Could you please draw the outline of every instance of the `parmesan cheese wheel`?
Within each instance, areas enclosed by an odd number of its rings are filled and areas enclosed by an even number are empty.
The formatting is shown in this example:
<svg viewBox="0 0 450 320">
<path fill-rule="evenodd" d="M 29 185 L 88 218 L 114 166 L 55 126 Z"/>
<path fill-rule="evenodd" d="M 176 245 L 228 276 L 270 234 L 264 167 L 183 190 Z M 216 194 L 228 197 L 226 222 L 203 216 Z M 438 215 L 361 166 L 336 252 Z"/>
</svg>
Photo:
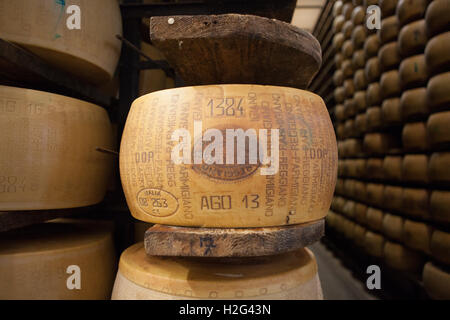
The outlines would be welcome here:
<svg viewBox="0 0 450 320">
<path fill-rule="evenodd" d="M 336 68 L 341 68 L 342 66 L 343 59 L 343 55 L 340 53 L 336 53 L 334 57 L 334 63 L 335 61 Z"/>
<path fill-rule="evenodd" d="M 356 50 L 353 54 L 352 61 L 352 66 L 354 70 L 360 69 L 364 69 L 366 62 L 366 58 L 363 50 L 361 48 L 360 50 Z"/>
<path fill-rule="evenodd" d="M 377 54 L 381 44 L 380 41 L 379 37 L 375 34 L 368 36 L 364 44 L 364 52 L 367 59 L 372 57 L 377 56 Z"/>
<path fill-rule="evenodd" d="M 365 225 L 367 224 L 366 215 L 367 217 L 367 205 L 366 205 L 363 203 L 357 203 L 356 202 L 354 211 L 355 213 L 355 218 L 360 224 Z"/>
<path fill-rule="evenodd" d="M 402 206 L 401 210 L 405 213 L 411 216 L 420 218 L 429 219 L 429 192 L 425 189 L 407 188 L 403 188 L 402 195 Z"/>
<path fill-rule="evenodd" d="M 394 15 L 395 13 L 396 8 L 398 0 L 379 0 L 379 6 L 381 10 L 382 16 L 386 16 L 385 17 Z"/>
<path fill-rule="evenodd" d="M 346 201 L 343 197 L 337 196 L 336 195 L 333 199 L 331 206 L 333 210 L 334 210 L 338 212 L 342 212 L 344 206 Z"/>
<path fill-rule="evenodd" d="M 405 89 L 415 87 L 420 87 L 426 85 L 427 80 L 428 76 L 427 71 L 425 60 L 425 55 L 421 54 L 404 59 L 401 63 L 399 69 L 400 82 L 401 86 Z"/>
<path fill-rule="evenodd" d="M 71 208 L 92 205 L 101 201 L 105 194 L 113 163 L 113 156 L 97 151 L 96 148 L 113 149 L 113 134 L 107 112 L 101 107 L 76 99 L 40 91 L 12 87 L 0 86 L 0 155 L 0 210 L 14 211 L 19 210 L 33 210 Z"/>
<path fill-rule="evenodd" d="M 427 6 L 429 0 L 399 0 L 396 10 L 396 14 L 400 24 L 402 26 L 412 21 L 420 19 L 424 17 Z"/>
<path fill-rule="evenodd" d="M 112 228 L 99 222 L 84 222 L 72 220 L 60 219 L 53 221 L 7 232 L 0 234 L 0 299 L 14 300 L 19 299 L 30 300 L 53 299 L 74 300 L 95 299 L 109 299 L 111 292 L 116 264 L 112 235 Z M 76 289 L 76 273 L 79 277 L 81 289 Z"/>
<path fill-rule="evenodd" d="M 403 127 L 402 136 L 402 141 L 404 150 L 410 152 L 420 152 L 428 150 L 428 145 L 426 133 L 426 124 L 423 122 L 415 122 L 413 123 L 408 123 Z"/>
<path fill-rule="evenodd" d="M 433 114 L 428 118 L 427 125 L 427 132 L 428 140 L 430 144 L 433 148 L 444 148 L 449 149 L 450 143 L 450 110 L 445 112 L 440 112 Z"/>
<path fill-rule="evenodd" d="M 344 113 L 346 118 L 348 119 L 354 117 L 356 113 L 356 108 L 354 100 L 355 99 L 349 98 L 344 101 Z M 347 89 L 347 90 L 351 91 L 352 89 L 353 83 L 350 79 L 351 83 Z M 350 132 L 351 135 L 353 135 L 353 132 Z"/>
<path fill-rule="evenodd" d="M 337 87 L 334 91 L 334 98 L 337 103 L 343 103 L 345 99 L 345 92 L 344 87 Z"/>
<path fill-rule="evenodd" d="M 255 259 L 242 259 L 237 263 L 226 263 L 216 259 L 201 259 L 166 257 L 147 256 L 143 243 L 137 243 L 124 251 L 121 256 L 117 275 L 112 295 L 112 300 L 169 300 L 178 299 L 182 300 L 201 299 L 254 299 L 263 300 L 267 299 L 282 300 L 313 299 L 323 299 L 319 280 L 316 261 L 313 253 L 306 248 L 280 255 L 275 260 L 271 257 Z"/>
<path fill-rule="evenodd" d="M 368 83 L 370 83 L 374 82 L 378 80 L 381 74 L 381 70 L 379 61 L 378 57 L 373 57 L 368 60 L 367 61 L 365 67 L 365 75 Z"/>
<path fill-rule="evenodd" d="M 403 188 L 396 186 L 387 185 L 384 187 L 383 194 L 383 207 L 391 210 L 395 210 L 397 211 L 401 210 L 402 206 L 403 192 Z"/>
<path fill-rule="evenodd" d="M 333 33 L 337 33 L 341 31 L 344 23 L 345 23 L 345 20 L 344 16 L 340 15 L 336 17 L 335 17 L 333 21 L 332 27 Z"/>
<path fill-rule="evenodd" d="M 435 230 L 432 235 L 430 244 L 430 248 L 432 256 L 437 260 L 447 265 L 450 265 L 450 233 L 443 231 L 439 230 Z"/>
<path fill-rule="evenodd" d="M 210 86 L 186 87 L 159 91 L 143 96 L 134 101 L 129 113 L 122 138 L 120 154 L 120 170 L 123 189 L 132 215 L 139 220 L 170 225 L 213 227 L 252 227 L 285 225 L 288 219 L 290 225 L 324 218 L 329 208 L 336 181 L 337 171 L 337 151 L 336 140 L 327 109 L 319 96 L 303 90 L 281 87 L 253 85 L 212 85 Z M 259 151 L 266 149 L 272 160 L 260 156 L 256 151 L 260 142 Z M 283 132 L 289 132 L 290 137 L 283 138 Z M 242 164 L 238 163 L 238 157 L 243 157 Z M 278 142 L 276 132 L 281 133 Z M 206 143 L 213 138 L 215 143 Z M 251 163 L 253 156 L 255 164 Z"/>
<path fill-rule="evenodd" d="M 49 63 L 70 73 L 96 84 L 104 83 L 111 80 L 118 62 L 121 50 L 121 41 L 116 38 L 116 34 L 122 35 L 122 22 L 120 10 L 117 1 L 111 0 L 89 1 L 78 2 L 81 18 L 79 29 L 69 29 L 68 25 L 72 22 L 71 15 L 65 12 L 71 7 L 63 1 L 44 0 L 42 1 L 22 0 L 14 1 L 1 1 L 0 20 L 0 38 L 17 44 L 24 47 Z"/>
<path fill-rule="evenodd" d="M 343 81 L 344 79 L 342 70 L 338 69 L 337 69 L 334 74 L 333 77 L 333 82 L 335 86 L 341 86 L 343 85 Z"/>
<path fill-rule="evenodd" d="M 343 72 L 344 76 L 344 78 L 350 78 L 353 76 L 354 70 L 352 65 L 352 61 L 350 59 L 346 59 L 342 61 L 342 65 L 341 68 Z"/>
<path fill-rule="evenodd" d="M 427 9 L 425 18 L 426 22 L 426 28 L 427 34 L 430 38 L 435 35 L 449 30 L 450 24 L 450 5 L 448 0 L 433 0 L 429 5 Z"/>
<path fill-rule="evenodd" d="M 345 40 L 343 33 L 339 32 L 340 33 L 335 34 L 333 38 L 332 44 L 333 48 L 337 51 L 341 50 L 343 44 Z"/>
<path fill-rule="evenodd" d="M 376 183 L 368 183 L 366 187 L 367 201 L 370 204 L 375 205 L 379 205 L 382 203 L 383 199 L 383 193 L 384 185 Z"/>
<path fill-rule="evenodd" d="M 342 33 L 344 36 L 344 37 L 346 40 L 351 38 L 351 35 L 353 31 L 354 26 L 352 22 L 350 20 L 345 22 L 342 28 Z"/>
<path fill-rule="evenodd" d="M 421 272 L 424 262 L 423 256 L 419 253 L 413 250 L 407 248 L 400 244 L 388 241 L 385 242 L 384 249 L 384 259 L 387 265 L 395 269 L 402 271 L 416 272 L 417 273 Z"/>
<path fill-rule="evenodd" d="M 356 110 L 360 113 L 365 111 L 367 106 L 366 97 L 366 91 L 362 90 L 358 91 L 356 91 L 353 98 L 355 103 Z"/>
<path fill-rule="evenodd" d="M 401 91 L 399 77 L 399 72 L 396 70 L 392 70 L 382 74 L 380 80 L 380 88 L 381 94 L 383 99 L 386 99 L 390 97 L 394 97 L 400 95 Z"/>
<path fill-rule="evenodd" d="M 335 115 L 337 120 L 340 121 L 344 121 L 346 118 L 345 112 L 344 111 L 345 109 L 343 105 L 341 104 L 337 105 L 336 104 L 335 111 Z"/>
<path fill-rule="evenodd" d="M 351 37 L 351 40 L 355 49 L 361 49 L 364 45 L 364 44 L 367 34 L 366 30 L 367 30 L 365 26 L 361 25 L 358 25 L 353 29 Z"/>
<path fill-rule="evenodd" d="M 375 208 L 369 207 L 367 210 L 367 216 L 366 216 L 368 227 L 372 230 L 381 232 L 382 231 L 383 217 L 383 212 L 380 210 Z"/>
<path fill-rule="evenodd" d="M 378 82 L 374 82 L 370 84 L 369 84 L 366 92 L 367 106 L 376 106 L 380 105 L 382 101 L 381 96 L 381 92 L 380 86 Z"/>
<path fill-rule="evenodd" d="M 350 20 L 352 15 L 353 10 L 354 8 L 351 2 L 348 2 L 343 5 L 342 13 L 346 20 Z"/>
<path fill-rule="evenodd" d="M 420 19 L 422 20 L 415 21 L 406 25 L 401 29 L 398 37 L 398 41 L 399 49 L 401 56 L 405 57 L 421 53 L 424 51 L 425 46 L 427 42 L 427 37 L 425 29 L 425 19 Z"/>
<path fill-rule="evenodd" d="M 343 43 L 342 48 L 342 53 L 345 59 L 346 58 L 351 58 L 353 54 L 354 50 L 354 48 L 353 44 L 351 40 L 347 40 Z"/>
<path fill-rule="evenodd" d="M 392 69 L 396 69 L 401 60 L 398 48 L 397 42 L 393 41 L 382 46 L 379 51 L 378 54 L 381 70 L 386 71 Z"/>
<path fill-rule="evenodd" d="M 433 111 L 446 110 L 450 110 L 450 72 L 446 72 L 435 76 L 430 79 L 427 84 L 427 101 L 429 108 Z"/>
<path fill-rule="evenodd" d="M 366 114 L 367 127 L 368 131 L 374 131 L 379 130 L 382 126 L 381 112 L 381 108 L 379 107 L 371 107 L 367 109 Z"/>
<path fill-rule="evenodd" d="M 433 232 L 433 228 L 427 224 L 406 219 L 404 223 L 403 232 L 403 241 L 408 247 L 430 254 L 430 244 L 431 236 Z"/>
<path fill-rule="evenodd" d="M 366 228 L 357 224 L 355 224 L 353 232 L 353 237 L 355 244 L 359 247 L 363 247 L 365 238 Z"/>
<path fill-rule="evenodd" d="M 384 44 L 392 41 L 396 41 L 399 31 L 399 24 L 396 16 L 394 15 L 389 17 L 382 19 L 381 23 L 381 27 L 378 31 L 377 33 L 380 40 L 381 44 Z"/>
<path fill-rule="evenodd" d="M 366 152 L 371 155 L 384 155 L 395 148 L 398 148 L 399 142 L 396 136 L 386 133 L 369 133 L 364 136 L 363 147 L 364 152 Z"/>
<path fill-rule="evenodd" d="M 383 176 L 385 180 L 391 181 L 395 181 L 397 182 L 402 180 L 402 157 L 400 156 L 386 156 L 383 161 Z"/>
<path fill-rule="evenodd" d="M 436 190 L 431 193 L 430 206 L 431 216 L 434 221 L 441 222 L 450 223 L 450 191 L 440 191 Z"/>
<path fill-rule="evenodd" d="M 386 125 L 391 125 L 391 126 L 400 124 L 402 121 L 401 109 L 400 104 L 400 99 L 398 98 L 390 98 L 384 100 L 381 107 L 381 114 L 382 122 Z"/>
<path fill-rule="evenodd" d="M 438 153 L 433 153 L 430 158 L 428 172 L 429 177 L 430 181 L 434 183 L 446 185 L 450 185 L 450 152 L 442 152 Z"/>
<path fill-rule="evenodd" d="M 353 79 L 349 78 L 351 79 L 348 79 L 344 80 L 344 85 L 343 83 L 345 95 L 347 99 L 351 98 L 353 96 L 355 89 L 353 81 Z M 353 113 L 352 111 L 351 115 Z"/>
<path fill-rule="evenodd" d="M 431 298 L 435 299 L 450 300 L 450 274 L 431 262 L 425 264 L 422 277 L 425 289 Z"/>
<path fill-rule="evenodd" d="M 362 6 L 359 5 L 353 8 L 351 19 L 352 22 L 355 26 L 363 24 L 366 15 L 365 8 Z"/>
<path fill-rule="evenodd" d="M 383 179 L 383 159 L 377 158 L 368 158 L 366 162 L 366 178 L 374 180 L 379 180 Z"/>
<path fill-rule="evenodd" d="M 364 90 L 367 86 L 367 81 L 364 73 L 364 69 L 360 69 L 356 71 L 353 78 L 353 82 L 355 87 L 355 90 L 359 91 Z"/>
<path fill-rule="evenodd" d="M 435 74 L 444 72 L 450 70 L 450 31 L 437 35 L 430 40 L 427 44 L 425 49 L 426 65 L 427 69 L 430 74 Z"/>
<path fill-rule="evenodd" d="M 358 135 L 361 135 L 367 132 L 367 125 L 366 114 L 364 113 L 360 114 L 358 114 L 355 118 L 355 129 Z"/>
<path fill-rule="evenodd" d="M 371 231 L 367 231 L 365 234 L 365 238 L 364 245 L 366 252 L 370 255 L 378 258 L 382 258 L 383 256 L 384 244 L 385 240 L 383 236 L 377 233 L 375 233 Z"/>
<path fill-rule="evenodd" d="M 355 202 L 351 200 L 347 200 L 345 204 L 342 213 L 349 218 L 353 218 L 354 216 L 354 212 Z M 349 182 L 353 182 L 353 180 L 346 180 Z"/>
<path fill-rule="evenodd" d="M 351 137 L 354 131 L 354 120 L 352 119 L 347 119 L 345 123 L 345 137 L 349 138 L 350 137 Z M 347 142 L 345 147 L 346 149 L 346 156 L 350 156 L 348 147 L 349 145 Z"/>
<path fill-rule="evenodd" d="M 362 152 L 362 142 L 360 139 L 356 139 L 352 138 L 354 139 L 347 139 L 346 142 L 347 155 L 350 157 L 355 157 L 359 156 Z"/>
<path fill-rule="evenodd" d="M 409 154 L 404 156 L 402 166 L 402 173 L 401 173 L 403 181 L 424 184 L 428 184 L 428 172 L 427 174 L 428 166 L 428 156 L 424 154 Z"/>
<path fill-rule="evenodd" d="M 403 91 L 400 102 L 400 106 L 402 118 L 405 121 L 416 121 L 425 118 L 429 113 L 429 108 L 427 102 L 427 89 L 423 87 L 417 88 Z"/>
<path fill-rule="evenodd" d="M 359 180 L 355 180 L 354 185 L 354 195 L 355 199 L 362 201 L 366 201 L 367 198 L 366 185 L 365 183 Z"/>
<path fill-rule="evenodd" d="M 337 17 L 337 16 L 342 14 L 343 1 L 339 0 L 335 2 L 333 6 L 332 13 L 333 11 L 333 16 L 336 17 Z"/>
<path fill-rule="evenodd" d="M 389 214 L 385 213 L 383 217 L 382 227 L 382 231 L 384 235 L 391 239 L 401 242 L 403 238 L 403 230 L 404 220 L 401 216 Z"/>
<path fill-rule="evenodd" d="M 355 159 L 354 161 L 355 173 L 355 177 L 359 178 L 363 178 L 365 176 L 366 164 L 367 163 L 366 159 Z"/>
</svg>

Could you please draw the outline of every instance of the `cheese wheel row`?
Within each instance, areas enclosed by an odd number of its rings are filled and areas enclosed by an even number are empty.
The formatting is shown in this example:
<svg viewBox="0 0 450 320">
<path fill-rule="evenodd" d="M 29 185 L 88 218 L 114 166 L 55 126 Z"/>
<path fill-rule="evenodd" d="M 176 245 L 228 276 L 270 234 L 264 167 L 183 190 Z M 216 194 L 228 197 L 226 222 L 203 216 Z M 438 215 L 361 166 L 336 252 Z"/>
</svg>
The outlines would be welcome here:
<svg viewBox="0 0 450 320">
<path fill-rule="evenodd" d="M 12 87 L 0 86 L 0 159 L 0 210 L 14 211 L 71 208 L 92 205 L 101 201 L 105 194 L 114 159 L 113 155 L 99 151 L 99 149 L 112 150 L 114 145 L 112 128 L 106 111 L 101 107 L 76 99 L 40 91 Z"/>
<path fill-rule="evenodd" d="M 236 263 L 228 261 L 196 259 L 188 258 L 146 256 L 143 243 L 137 243 L 124 251 L 121 256 L 117 275 L 112 295 L 112 300 L 164 300 L 177 299 L 181 300 L 200 299 L 253 299 L 264 300 L 269 299 L 282 300 L 319 299 L 323 298 L 314 255 L 307 248 L 273 257 L 255 259 L 242 259 Z"/>
</svg>

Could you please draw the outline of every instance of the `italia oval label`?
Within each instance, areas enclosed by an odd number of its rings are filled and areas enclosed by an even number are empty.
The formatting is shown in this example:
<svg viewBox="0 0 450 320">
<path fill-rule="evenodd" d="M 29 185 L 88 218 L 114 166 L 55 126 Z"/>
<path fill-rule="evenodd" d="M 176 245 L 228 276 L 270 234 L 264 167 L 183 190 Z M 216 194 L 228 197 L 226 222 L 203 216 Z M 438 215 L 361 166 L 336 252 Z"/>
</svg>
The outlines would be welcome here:
<svg viewBox="0 0 450 320">
<path fill-rule="evenodd" d="M 148 214 L 153 216 L 160 217 L 164 217 L 169 216 L 173 214 L 177 211 L 179 206 L 177 198 L 169 192 L 159 189 L 151 188 L 147 188 L 140 191 L 137 196 L 137 202 L 140 208 Z"/>
</svg>

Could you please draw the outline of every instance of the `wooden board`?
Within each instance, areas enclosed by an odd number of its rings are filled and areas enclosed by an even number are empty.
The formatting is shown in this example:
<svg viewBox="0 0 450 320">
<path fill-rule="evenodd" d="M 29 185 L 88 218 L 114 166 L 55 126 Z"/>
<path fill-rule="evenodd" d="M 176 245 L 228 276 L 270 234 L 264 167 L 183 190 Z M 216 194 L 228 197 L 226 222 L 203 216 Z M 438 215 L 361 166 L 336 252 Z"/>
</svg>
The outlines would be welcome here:
<svg viewBox="0 0 450 320">
<path fill-rule="evenodd" d="M 186 85 L 227 84 L 256 84 L 285 86 L 299 88 L 306 88 L 321 66 L 321 50 L 319 42 L 308 32 L 284 22 L 250 15 L 226 14 L 223 15 L 171 16 L 152 17 L 150 21 L 150 35 L 152 43 L 163 52 L 169 63 L 184 81 Z"/>
<path fill-rule="evenodd" d="M 273 255 L 291 251 L 310 245 L 320 239 L 324 234 L 324 219 L 317 221 L 303 224 L 279 227 L 249 228 L 235 229 L 237 228 L 199 228 L 168 226 L 157 224 L 147 230 L 145 234 L 145 247 L 147 255 L 155 256 L 182 256 L 205 257 L 244 257 Z"/>
</svg>

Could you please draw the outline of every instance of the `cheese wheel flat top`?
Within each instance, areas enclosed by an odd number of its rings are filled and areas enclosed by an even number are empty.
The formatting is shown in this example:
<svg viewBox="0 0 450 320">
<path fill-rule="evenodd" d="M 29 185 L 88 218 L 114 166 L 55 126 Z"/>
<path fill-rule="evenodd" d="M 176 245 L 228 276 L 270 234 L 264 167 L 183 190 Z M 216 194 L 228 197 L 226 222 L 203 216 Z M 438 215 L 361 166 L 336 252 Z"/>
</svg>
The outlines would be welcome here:
<svg viewBox="0 0 450 320">
<path fill-rule="evenodd" d="M 444 231 L 438 230 L 434 230 L 431 238 L 430 247 L 431 253 L 434 258 L 439 261 L 446 265 L 450 265 L 450 233 Z"/>
<path fill-rule="evenodd" d="M 450 31 L 437 35 L 430 39 L 426 46 L 425 53 L 426 61 L 426 65 L 427 69 L 430 74 L 435 74 L 444 72 L 450 70 Z"/>
<path fill-rule="evenodd" d="M 431 216 L 434 221 L 448 223 L 450 222 L 450 191 L 442 191 L 436 190 L 431 193 L 430 206 Z"/>
<path fill-rule="evenodd" d="M 116 38 L 117 33 L 122 35 L 122 22 L 120 10 L 117 1 L 111 0 L 85 1 L 78 3 L 81 13 L 81 24 L 79 30 L 70 30 L 66 25 L 66 20 L 71 16 L 65 14 L 70 5 L 60 1 L 46 0 L 41 1 L 17 0 L 15 1 L 2 1 L 0 13 L 0 38 L 21 45 L 49 63 L 89 81 L 97 84 L 106 82 L 112 78 L 121 53 L 121 41 Z"/>
<path fill-rule="evenodd" d="M 422 53 L 424 49 L 427 42 L 427 37 L 425 27 L 425 21 L 426 20 L 422 19 L 408 24 L 401 28 L 398 38 L 399 49 L 401 56 L 405 57 L 410 56 L 416 54 Z"/>
<path fill-rule="evenodd" d="M 367 59 L 368 58 L 378 55 L 377 54 L 381 44 L 380 40 L 377 34 L 374 34 L 367 37 L 364 44 L 364 51 Z"/>
<path fill-rule="evenodd" d="M 425 55 L 421 54 L 404 59 L 401 63 L 399 67 L 399 71 L 400 83 L 402 88 L 406 89 L 416 87 L 421 87 L 426 85 L 428 77 L 427 68 L 425 61 Z"/>
<path fill-rule="evenodd" d="M 381 47 L 378 53 L 378 57 L 380 62 L 380 66 L 383 71 L 387 71 L 388 70 L 397 68 L 397 67 L 401 60 L 397 42 L 393 41 L 386 44 Z"/>
<path fill-rule="evenodd" d="M 402 121 L 402 117 L 400 103 L 400 99 L 398 98 L 390 98 L 384 100 L 381 107 L 381 115 L 383 123 L 390 125 L 396 125 L 401 123 Z"/>
<path fill-rule="evenodd" d="M 447 148 L 450 144 L 450 111 L 446 111 L 444 112 L 440 112 L 432 114 L 428 119 L 427 124 L 427 132 L 428 140 L 430 144 L 433 148 Z"/>
<path fill-rule="evenodd" d="M 393 210 L 401 210 L 402 206 L 402 200 L 403 188 L 398 186 L 385 185 L 383 193 L 383 206 L 388 209 Z"/>
<path fill-rule="evenodd" d="M 448 31 L 450 24 L 450 4 L 448 0 L 434 0 L 428 5 L 425 17 L 426 23 L 426 30 L 429 37 L 431 37 L 442 32 Z"/>
<path fill-rule="evenodd" d="M 382 230 L 383 234 L 387 236 L 389 238 L 398 241 L 402 241 L 403 229 L 404 220 L 401 216 L 390 214 L 384 214 L 383 219 L 382 226 Z"/>
<path fill-rule="evenodd" d="M 401 176 L 402 170 L 402 157 L 400 156 L 386 156 L 383 161 L 383 175 L 386 180 L 391 181 L 401 181 L 402 179 L 402 174 Z"/>
<path fill-rule="evenodd" d="M 434 111 L 445 110 L 450 110 L 450 72 L 446 72 L 435 76 L 430 79 L 427 84 L 427 102 L 429 106 L 430 110 Z"/>
<path fill-rule="evenodd" d="M 0 234 L 0 295 L 0 299 L 109 299 L 113 282 L 114 271 L 116 263 L 112 237 L 112 227 L 99 221 L 80 221 L 64 219 L 59 219 L 51 222 L 31 226 L 6 232 Z M 82 290 L 69 290 L 66 284 L 70 274 L 66 273 L 67 268 L 73 265 L 79 266 L 81 273 Z"/>
<path fill-rule="evenodd" d="M 384 44 L 392 41 L 396 41 L 399 31 L 399 23 L 396 16 L 394 15 L 386 18 L 382 19 L 381 23 L 381 27 L 378 31 L 377 34 L 380 39 L 381 44 Z"/>
<path fill-rule="evenodd" d="M 391 70 L 386 72 L 385 72 L 381 75 L 380 82 L 380 87 L 382 98 L 385 99 L 392 97 L 398 96 L 401 93 L 400 82 L 399 72 L 396 70 Z"/>
<path fill-rule="evenodd" d="M 422 276 L 425 289 L 431 298 L 435 299 L 450 300 L 450 274 L 431 262 L 427 262 L 423 270 L 423 276 Z"/>
<path fill-rule="evenodd" d="M 424 184 L 428 183 L 428 156 L 424 154 L 409 154 L 404 156 L 402 164 L 402 172 L 401 174 L 403 181 L 420 183 Z"/>
<path fill-rule="evenodd" d="M 429 163 L 428 173 L 430 181 L 435 183 L 449 185 L 450 183 L 450 152 L 436 152 L 431 155 Z"/>
<path fill-rule="evenodd" d="M 427 224 L 406 219 L 404 223 L 403 230 L 403 242 L 409 247 L 413 249 L 419 250 L 425 253 L 430 253 L 430 244 L 431 236 L 433 232 L 433 228 Z"/>
<path fill-rule="evenodd" d="M 243 298 L 262 297 L 296 288 L 310 280 L 317 275 L 317 266 L 314 255 L 306 248 L 273 257 L 254 259 L 240 259 L 238 263 L 224 263 L 217 259 L 193 258 L 159 257 L 146 255 L 143 243 L 137 243 L 124 251 L 121 256 L 119 266 L 120 273 L 127 279 L 142 287 L 160 292 L 183 297 L 229 299 L 238 297 Z"/>
<path fill-rule="evenodd" d="M 427 139 L 426 126 L 425 122 L 415 122 L 413 123 L 408 123 L 404 125 L 402 132 L 402 141 L 404 150 L 411 152 L 420 152 L 428 150 L 428 143 Z"/>
<path fill-rule="evenodd" d="M 14 211 L 19 210 L 35 210 L 69 208 L 91 205 L 99 202 L 104 198 L 114 159 L 111 155 L 97 151 L 98 148 L 113 150 L 113 134 L 107 112 L 99 106 L 76 99 L 40 91 L 12 87 L 0 86 L 0 155 L 0 210 Z"/>
<path fill-rule="evenodd" d="M 429 0 L 399 0 L 396 10 L 396 15 L 398 19 L 401 26 L 413 21 L 418 20 L 424 17 L 427 7 Z"/>
<path fill-rule="evenodd" d="M 429 113 L 429 110 L 427 102 L 427 89 L 424 87 L 407 90 L 404 90 L 401 96 L 400 105 L 402 119 L 405 121 L 415 121 L 420 120 L 426 118 Z"/>
<path fill-rule="evenodd" d="M 132 105 L 123 134 L 120 153 L 120 169 L 123 188 L 131 212 L 138 220 L 169 225 L 216 227 L 254 227 L 288 225 L 317 220 L 324 217 L 329 208 L 336 181 L 337 171 L 337 151 L 336 138 L 327 109 L 319 96 L 303 90 L 281 87 L 253 85 L 214 85 L 171 89 L 152 93 L 139 98 Z M 234 137 L 229 134 L 245 134 L 255 138 L 251 142 L 233 145 Z M 254 148 L 259 142 L 261 151 L 267 148 L 272 160 L 260 156 Z M 227 159 L 227 145 L 234 150 Z M 214 137 L 215 144 L 206 143 Z M 254 156 L 256 164 L 247 159 Z M 231 138 L 231 144 L 226 141 L 227 135 Z M 171 140 L 176 133 L 178 138 Z"/>
<path fill-rule="evenodd" d="M 385 242 L 384 249 L 384 259 L 387 265 L 395 269 L 405 271 L 417 272 L 421 272 L 424 262 L 423 256 L 418 252 L 407 248 L 400 244 L 388 241 Z"/>
</svg>

